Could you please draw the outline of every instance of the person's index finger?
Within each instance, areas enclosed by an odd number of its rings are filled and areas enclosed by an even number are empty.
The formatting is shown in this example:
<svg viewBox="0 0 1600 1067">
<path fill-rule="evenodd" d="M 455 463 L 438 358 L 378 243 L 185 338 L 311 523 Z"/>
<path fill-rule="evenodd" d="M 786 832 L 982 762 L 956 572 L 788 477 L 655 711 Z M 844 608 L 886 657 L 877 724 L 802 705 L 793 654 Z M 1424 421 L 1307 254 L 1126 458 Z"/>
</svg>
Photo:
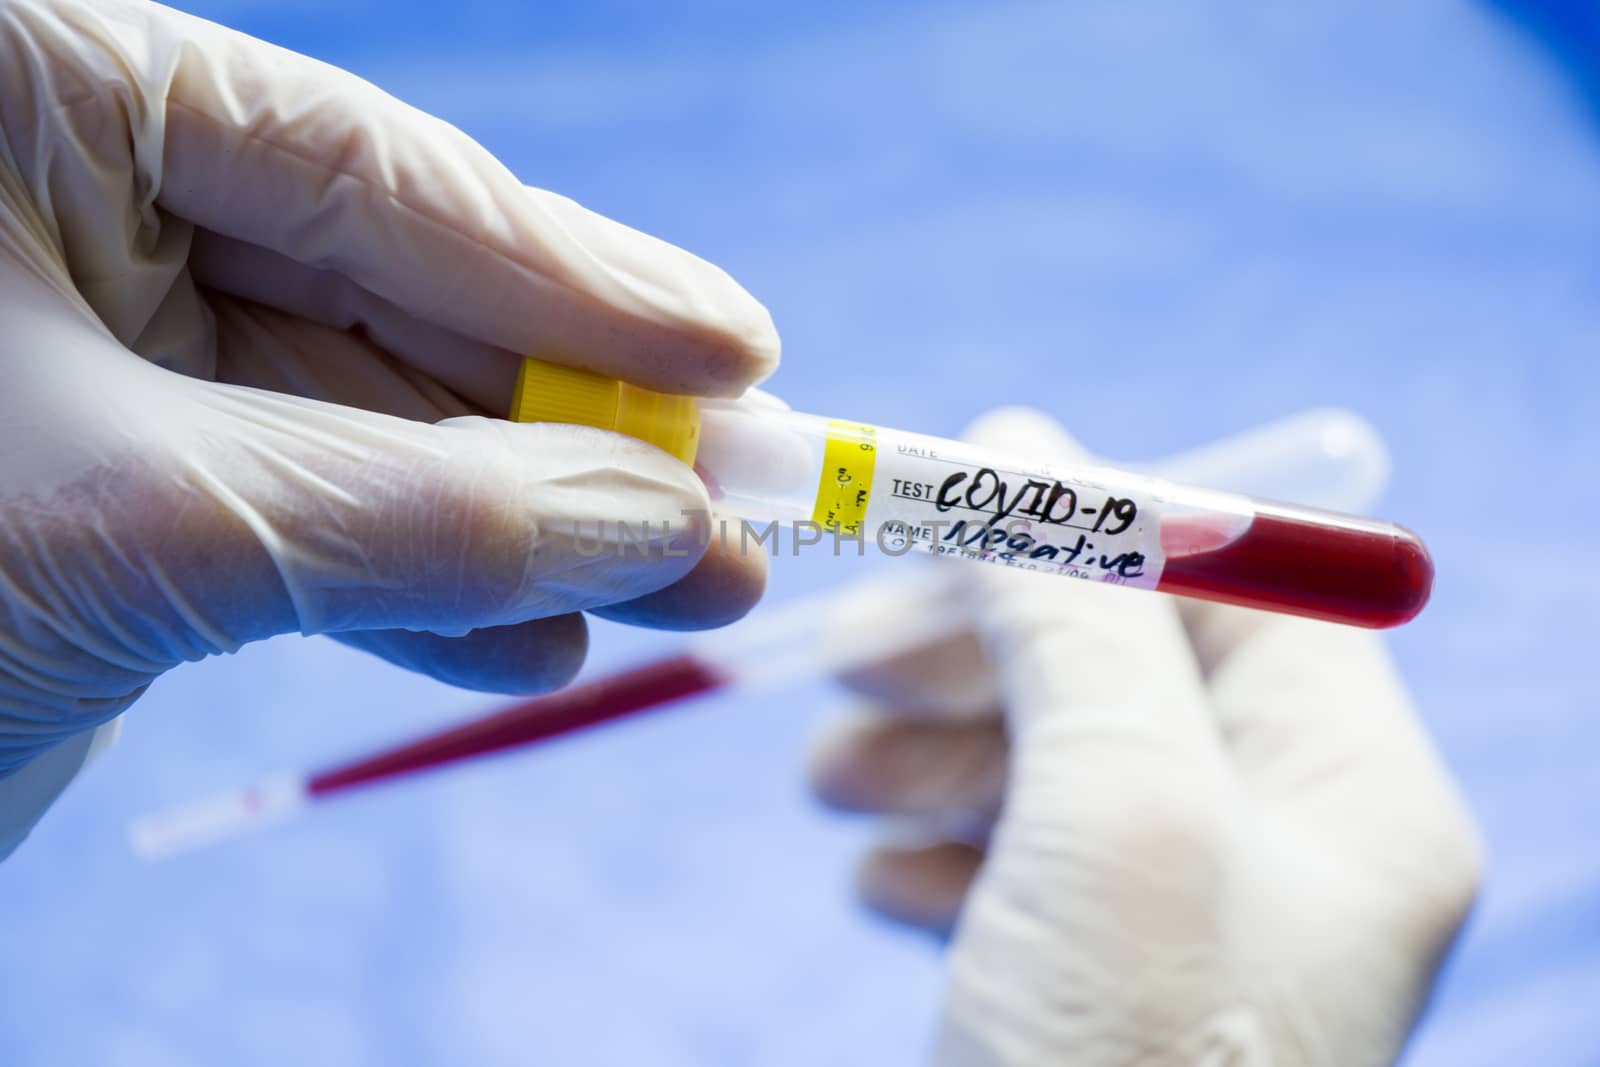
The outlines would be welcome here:
<svg viewBox="0 0 1600 1067">
<path fill-rule="evenodd" d="M 347 72 L 184 14 L 153 7 L 123 10 L 152 36 L 181 40 L 186 46 L 163 48 L 118 45 L 128 66 L 152 107 L 165 106 L 164 120 L 138 126 L 135 138 L 163 138 L 157 202 L 169 212 L 226 236 L 268 248 L 306 264 L 333 269 L 419 317 L 514 352 L 563 352 L 592 369 L 656 389 L 713 396 L 736 395 L 776 367 L 779 341 L 766 310 L 722 271 L 686 252 L 591 213 L 565 198 L 529 189 L 466 134 L 403 103 Z"/>
<path fill-rule="evenodd" d="M 834 680 L 849 690 L 919 717 L 962 717 L 993 712 L 1000 704 L 998 683 L 963 604 L 951 568 L 906 566 L 833 593 L 826 606 L 822 658 L 831 665 Z"/>
<path fill-rule="evenodd" d="M 931 719 L 961 719 L 994 712 L 1000 707 L 999 684 L 976 632 L 965 628 L 960 632 L 837 672 L 834 679 L 847 690 L 885 703 L 908 716 Z"/>
<path fill-rule="evenodd" d="M 1234 650 L 1244 643 L 1274 616 L 1263 611 L 1212 602 L 1179 598 L 1176 603 L 1202 672 L 1209 678 Z"/>
</svg>

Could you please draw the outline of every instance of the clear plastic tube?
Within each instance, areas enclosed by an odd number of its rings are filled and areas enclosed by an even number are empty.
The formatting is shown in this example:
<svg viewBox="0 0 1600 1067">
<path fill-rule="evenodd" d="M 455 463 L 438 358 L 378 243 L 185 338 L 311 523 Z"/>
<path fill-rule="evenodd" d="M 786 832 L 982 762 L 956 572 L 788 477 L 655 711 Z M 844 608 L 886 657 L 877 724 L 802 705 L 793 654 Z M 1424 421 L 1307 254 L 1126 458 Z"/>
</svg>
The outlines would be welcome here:
<svg viewBox="0 0 1600 1067">
<path fill-rule="evenodd" d="M 893 556 L 918 551 L 1375 628 L 1393 627 L 1414 617 L 1428 600 L 1434 571 L 1427 549 L 1412 532 L 1394 524 L 1192 486 L 1110 467 L 1001 453 L 962 442 L 749 404 L 704 405 L 697 466 L 719 509 L 753 521 L 810 524 L 812 537 L 858 538 Z"/>
</svg>

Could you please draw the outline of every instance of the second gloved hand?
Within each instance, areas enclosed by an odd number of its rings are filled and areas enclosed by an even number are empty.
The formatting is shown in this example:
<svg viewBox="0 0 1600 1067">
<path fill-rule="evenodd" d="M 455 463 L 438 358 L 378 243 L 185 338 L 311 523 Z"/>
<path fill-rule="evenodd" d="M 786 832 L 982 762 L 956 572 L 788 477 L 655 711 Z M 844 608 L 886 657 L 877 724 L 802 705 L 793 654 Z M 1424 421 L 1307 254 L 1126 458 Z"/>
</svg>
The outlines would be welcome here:
<svg viewBox="0 0 1600 1067">
<path fill-rule="evenodd" d="M 328 633 L 453 683 L 521 692 L 561 684 L 583 658 L 585 609 L 658 626 L 712 625 L 740 615 L 760 592 L 761 568 L 704 554 L 706 492 L 687 467 L 642 443 L 581 427 L 508 425 L 503 418 L 521 355 L 537 352 L 657 389 L 734 396 L 775 367 L 778 343 L 766 311 L 718 269 L 519 181 L 469 138 L 341 71 L 140 0 L 10 0 L 0 4 L 0 566 L 0 780 L 32 774 L 24 799 L 0 795 L 0 857 L 9 850 L 83 753 L 28 769 L 31 761 L 121 712 L 171 666 L 283 632 Z M 655 530 L 651 551 L 595 552 L 600 522 Z M 587 552 L 573 545 L 581 521 Z"/>
<path fill-rule="evenodd" d="M 1213 605 L 1179 604 L 1170 598 L 988 567 L 961 567 L 977 633 L 867 669 L 851 680 L 873 702 L 822 740 L 813 774 L 822 797 L 839 807 L 894 816 L 914 828 L 918 840 L 884 844 L 864 862 L 860 890 L 873 908 L 902 921 L 953 933 L 948 998 L 936 1061 L 945 1067 L 1269 1065 L 1375 1067 L 1393 1062 L 1427 999 L 1438 965 L 1470 906 L 1478 879 L 1478 840 L 1458 795 L 1417 722 L 1380 639 L 1370 632 Z M 1029 412 L 986 418 L 976 435 L 996 447 L 1075 449 L 1056 426 Z M 876 605 L 873 618 L 893 618 L 894 605 Z"/>
</svg>

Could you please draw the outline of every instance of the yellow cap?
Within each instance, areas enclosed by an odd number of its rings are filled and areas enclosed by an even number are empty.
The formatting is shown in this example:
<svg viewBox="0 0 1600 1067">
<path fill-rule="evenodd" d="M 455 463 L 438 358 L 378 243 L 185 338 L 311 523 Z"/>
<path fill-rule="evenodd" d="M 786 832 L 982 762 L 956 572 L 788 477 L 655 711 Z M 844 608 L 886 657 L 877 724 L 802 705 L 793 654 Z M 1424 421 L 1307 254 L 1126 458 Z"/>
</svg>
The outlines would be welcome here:
<svg viewBox="0 0 1600 1067">
<path fill-rule="evenodd" d="M 583 370 L 526 357 L 518 375 L 510 416 L 516 422 L 552 422 L 585 425 L 625 434 L 655 445 L 690 466 L 694 463 L 700 436 L 700 411 L 691 397 L 656 392 Z"/>
</svg>

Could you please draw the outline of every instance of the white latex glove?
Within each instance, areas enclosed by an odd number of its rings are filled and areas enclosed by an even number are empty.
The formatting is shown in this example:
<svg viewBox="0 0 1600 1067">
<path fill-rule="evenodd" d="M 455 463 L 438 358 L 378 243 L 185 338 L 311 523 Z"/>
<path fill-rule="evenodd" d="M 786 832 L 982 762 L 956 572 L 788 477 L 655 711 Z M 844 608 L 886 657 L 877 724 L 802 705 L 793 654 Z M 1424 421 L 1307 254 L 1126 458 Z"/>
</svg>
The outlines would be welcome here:
<svg viewBox="0 0 1600 1067">
<path fill-rule="evenodd" d="M 760 592 L 761 568 L 703 554 L 707 525 L 684 520 L 708 501 L 691 470 L 651 447 L 600 430 L 501 422 L 520 355 L 537 351 L 660 390 L 734 396 L 775 368 L 779 344 L 766 311 L 717 268 L 519 181 L 465 135 L 343 72 L 157 5 L 128 0 L 0 0 L 0 599 L 0 856 L 11 849 L 89 749 L 86 741 L 23 774 L 30 761 L 120 713 L 170 667 L 282 632 L 329 633 L 450 682 L 519 692 L 558 684 L 575 672 L 586 645 L 582 609 L 661 626 L 711 625 L 740 614 Z M 593 552 L 599 519 L 662 530 L 651 554 Z M 574 521 L 583 521 L 586 554 L 573 551 Z"/>
<path fill-rule="evenodd" d="M 841 808 L 894 815 L 918 825 L 919 843 L 885 844 L 864 861 L 859 886 L 869 905 L 898 920 L 953 932 L 947 1009 L 935 1059 L 942 1065 L 1294 1065 L 1372 1067 L 1394 1061 L 1427 998 L 1438 964 L 1474 900 L 1480 864 L 1476 830 L 1416 718 L 1380 639 L 1369 632 L 1231 608 L 1178 603 L 1163 596 L 976 566 L 961 567 L 979 632 L 872 667 L 852 680 L 876 702 L 821 741 L 813 774 L 821 796 Z M 981 421 L 974 436 L 999 447 L 1076 449 L 1054 424 L 1034 413 L 1004 412 Z M 871 615 L 892 620 L 894 605 L 877 605 Z"/>
</svg>

